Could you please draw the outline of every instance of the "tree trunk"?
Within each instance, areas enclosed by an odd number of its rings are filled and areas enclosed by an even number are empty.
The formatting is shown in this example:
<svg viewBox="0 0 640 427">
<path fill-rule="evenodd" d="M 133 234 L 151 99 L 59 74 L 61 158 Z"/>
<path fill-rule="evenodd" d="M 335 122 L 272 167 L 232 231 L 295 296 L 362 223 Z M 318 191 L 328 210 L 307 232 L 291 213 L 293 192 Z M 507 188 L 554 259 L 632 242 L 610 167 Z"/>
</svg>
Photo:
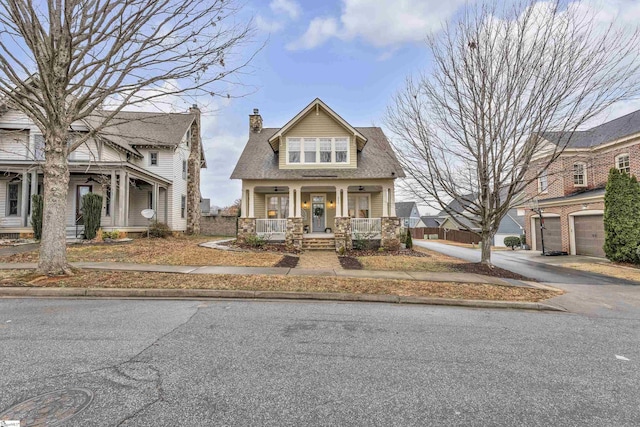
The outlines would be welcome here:
<svg viewBox="0 0 640 427">
<path fill-rule="evenodd" d="M 494 266 L 491 263 L 491 248 L 493 240 L 493 235 L 488 231 L 483 231 L 481 234 L 481 264 L 490 266 L 490 267 Z"/>
<path fill-rule="evenodd" d="M 51 138 L 49 145 L 50 149 L 46 151 L 44 173 L 44 197 L 42 238 L 40 245 L 38 272 L 42 274 L 55 275 L 72 274 L 71 268 L 67 261 L 66 250 L 65 222 L 67 207 L 67 195 L 69 187 L 69 170 L 66 157 L 65 143 L 66 137 L 57 135 Z"/>
</svg>

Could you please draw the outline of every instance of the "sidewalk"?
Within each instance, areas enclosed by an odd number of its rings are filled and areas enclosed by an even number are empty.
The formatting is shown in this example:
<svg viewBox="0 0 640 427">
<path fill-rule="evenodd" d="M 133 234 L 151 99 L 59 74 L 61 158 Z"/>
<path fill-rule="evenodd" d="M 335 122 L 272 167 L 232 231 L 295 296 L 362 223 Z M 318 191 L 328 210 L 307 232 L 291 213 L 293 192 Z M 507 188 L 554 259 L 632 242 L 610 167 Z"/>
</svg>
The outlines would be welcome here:
<svg viewBox="0 0 640 427">
<path fill-rule="evenodd" d="M 390 279 L 424 281 L 491 284 L 505 286 L 538 287 L 528 282 L 469 273 L 392 271 L 328 269 L 314 269 L 279 267 L 246 267 L 224 266 L 184 266 L 130 263 L 110 262 L 77 262 L 70 265 L 84 269 L 116 271 L 160 272 L 165 273 L 194 274 L 223 274 L 256 275 L 309 276 L 329 276 L 378 279 Z M 0 263 L 0 270 L 19 269 L 33 269 L 37 268 L 37 263 Z"/>
</svg>

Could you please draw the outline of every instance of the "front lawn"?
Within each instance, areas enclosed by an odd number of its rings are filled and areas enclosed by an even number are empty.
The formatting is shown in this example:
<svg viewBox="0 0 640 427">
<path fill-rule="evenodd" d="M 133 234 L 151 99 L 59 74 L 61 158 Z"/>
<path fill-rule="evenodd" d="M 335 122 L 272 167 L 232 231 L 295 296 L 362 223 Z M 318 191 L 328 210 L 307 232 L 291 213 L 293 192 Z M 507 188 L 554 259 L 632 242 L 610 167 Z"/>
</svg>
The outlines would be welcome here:
<svg viewBox="0 0 640 427">
<path fill-rule="evenodd" d="M 271 267 L 280 262 L 283 256 L 279 254 L 266 252 L 233 252 L 201 247 L 197 244 L 220 239 L 212 236 L 178 236 L 180 237 L 156 238 L 138 238 L 128 243 L 104 243 L 72 245 L 67 247 L 68 262 L 122 262 L 152 264 L 182 265 L 201 266 L 207 265 L 232 266 Z M 0 257 L 0 262 L 38 262 L 38 250 L 35 251 Z"/>
<path fill-rule="evenodd" d="M 588 272 L 596 273 L 616 278 L 639 282 L 640 282 L 640 268 L 626 264 L 622 265 L 614 263 L 604 263 L 595 262 L 591 263 L 575 263 L 559 264 L 560 266 Z"/>
<path fill-rule="evenodd" d="M 477 284 L 430 282 L 403 280 L 369 279 L 338 277 L 259 275 L 205 275 L 137 272 L 114 272 L 85 270 L 72 277 L 57 277 L 37 276 L 30 272 L 15 273 L 0 281 L 0 287 L 55 287 L 110 288 L 199 289 L 307 292 L 373 294 L 482 300 L 538 302 L 558 295 L 562 292 L 545 289 Z"/>
</svg>

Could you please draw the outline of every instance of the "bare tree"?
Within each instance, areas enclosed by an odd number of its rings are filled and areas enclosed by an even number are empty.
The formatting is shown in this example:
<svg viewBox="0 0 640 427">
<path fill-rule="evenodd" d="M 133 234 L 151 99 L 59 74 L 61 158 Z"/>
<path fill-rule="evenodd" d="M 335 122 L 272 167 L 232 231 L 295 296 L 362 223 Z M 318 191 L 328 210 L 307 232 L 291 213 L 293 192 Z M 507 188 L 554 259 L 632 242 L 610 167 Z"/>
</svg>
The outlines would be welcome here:
<svg viewBox="0 0 640 427">
<path fill-rule="evenodd" d="M 108 124 L 122 109 L 172 96 L 182 97 L 200 95 L 230 97 L 225 92 L 229 85 L 237 83 L 233 77 L 246 66 L 251 58 L 244 59 L 238 50 L 249 41 L 252 35 L 251 22 L 242 23 L 237 14 L 239 10 L 231 0 L 44 0 L 40 1 L 4 0 L 0 4 L 0 101 L 22 111 L 38 126 L 45 138 L 44 187 L 43 235 L 40 247 L 39 271 L 43 273 L 58 274 L 71 272 L 66 259 L 64 222 L 69 178 L 67 156 Z M 71 125 L 96 113 L 107 103 L 110 107 L 109 111 L 100 111 L 101 121 L 91 132 L 70 136 Z"/>
<path fill-rule="evenodd" d="M 639 70 L 638 30 L 620 29 L 612 22 L 602 24 L 595 13 L 576 2 L 563 9 L 560 1 L 544 2 L 527 1 L 512 7 L 499 8 L 494 5 L 482 5 L 467 9 L 460 19 L 446 26 L 440 34 L 427 40 L 433 59 L 433 69 L 407 81 L 388 109 L 386 123 L 395 136 L 394 143 L 408 176 L 405 187 L 422 201 L 440 206 L 450 215 L 459 214 L 447 206 L 451 199 L 468 206 L 465 216 L 481 232 L 482 248 L 481 263 L 491 265 L 491 244 L 501 220 L 528 184 L 536 179 L 556 159 L 571 140 L 571 133 L 614 103 L 638 94 Z M 547 156 L 539 172 L 525 176 L 531 161 L 544 151 Z M 549 131 L 569 132 L 558 145 L 548 144 L 542 136 Z"/>
</svg>

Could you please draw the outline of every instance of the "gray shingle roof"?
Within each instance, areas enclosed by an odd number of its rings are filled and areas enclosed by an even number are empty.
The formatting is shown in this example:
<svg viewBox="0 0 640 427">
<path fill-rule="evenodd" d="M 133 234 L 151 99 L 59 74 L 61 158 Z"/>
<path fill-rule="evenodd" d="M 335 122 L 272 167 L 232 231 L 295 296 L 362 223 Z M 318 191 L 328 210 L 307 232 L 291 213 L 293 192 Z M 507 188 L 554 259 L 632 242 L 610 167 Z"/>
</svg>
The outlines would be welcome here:
<svg viewBox="0 0 640 427">
<path fill-rule="evenodd" d="M 447 205 L 450 210 L 457 213 L 462 213 L 476 200 L 476 196 L 472 194 L 465 194 L 456 199 L 454 199 Z M 449 214 L 445 208 L 438 213 L 438 216 L 443 217 L 449 216 Z"/>
<path fill-rule="evenodd" d="M 411 217 L 412 210 L 415 205 L 416 207 L 416 202 L 396 202 L 395 204 L 396 212 L 396 216 L 402 218 L 407 218 Z"/>
<path fill-rule="evenodd" d="M 640 132 L 640 110 L 639 110 L 584 131 L 568 132 L 546 132 L 541 134 L 544 138 L 557 145 L 566 145 L 571 148 L 588 148 L 593 147 L 625 137 Z"/>
<path fill-rule="evenodd" d="M 307 180 L 333 178 L 355 179 L 404 177 L 405 175 L 385 135 L 379 127 L 356 127 L 356 129 L 366 137 L 368 141 L 362 151 L 357 153 L 357 169 L 279 169 L 278 160 L 278 154 L 273 152 L 268 142 L 269 138 L 277 132 L 280 128 L 263 128 L 260 133 L 251 132 L 248 141 L 232 174 L 231 179 L 286 179 Z"/>
<path fill-rule="evenodd" d="M 424 223 L 426 227 L 440 227 L 441 223 L 443 222 L 445 218 L 437 216 L 421 216 L 421 219 L 423 223 Z"/>
<path fill-rule="evenodd" d="M 124 111 L 119 113 L 99 132 L 99 136 L 128 151 L 136 152 L 135 147 L 140 146 L 173 147 L 178 145 L 196 116 L 191 113 L 134 112 Z M 98 113 L 85 119 L 88 125 L 95 128 L 102 122 L 105 113 Z"/>
</svg>

